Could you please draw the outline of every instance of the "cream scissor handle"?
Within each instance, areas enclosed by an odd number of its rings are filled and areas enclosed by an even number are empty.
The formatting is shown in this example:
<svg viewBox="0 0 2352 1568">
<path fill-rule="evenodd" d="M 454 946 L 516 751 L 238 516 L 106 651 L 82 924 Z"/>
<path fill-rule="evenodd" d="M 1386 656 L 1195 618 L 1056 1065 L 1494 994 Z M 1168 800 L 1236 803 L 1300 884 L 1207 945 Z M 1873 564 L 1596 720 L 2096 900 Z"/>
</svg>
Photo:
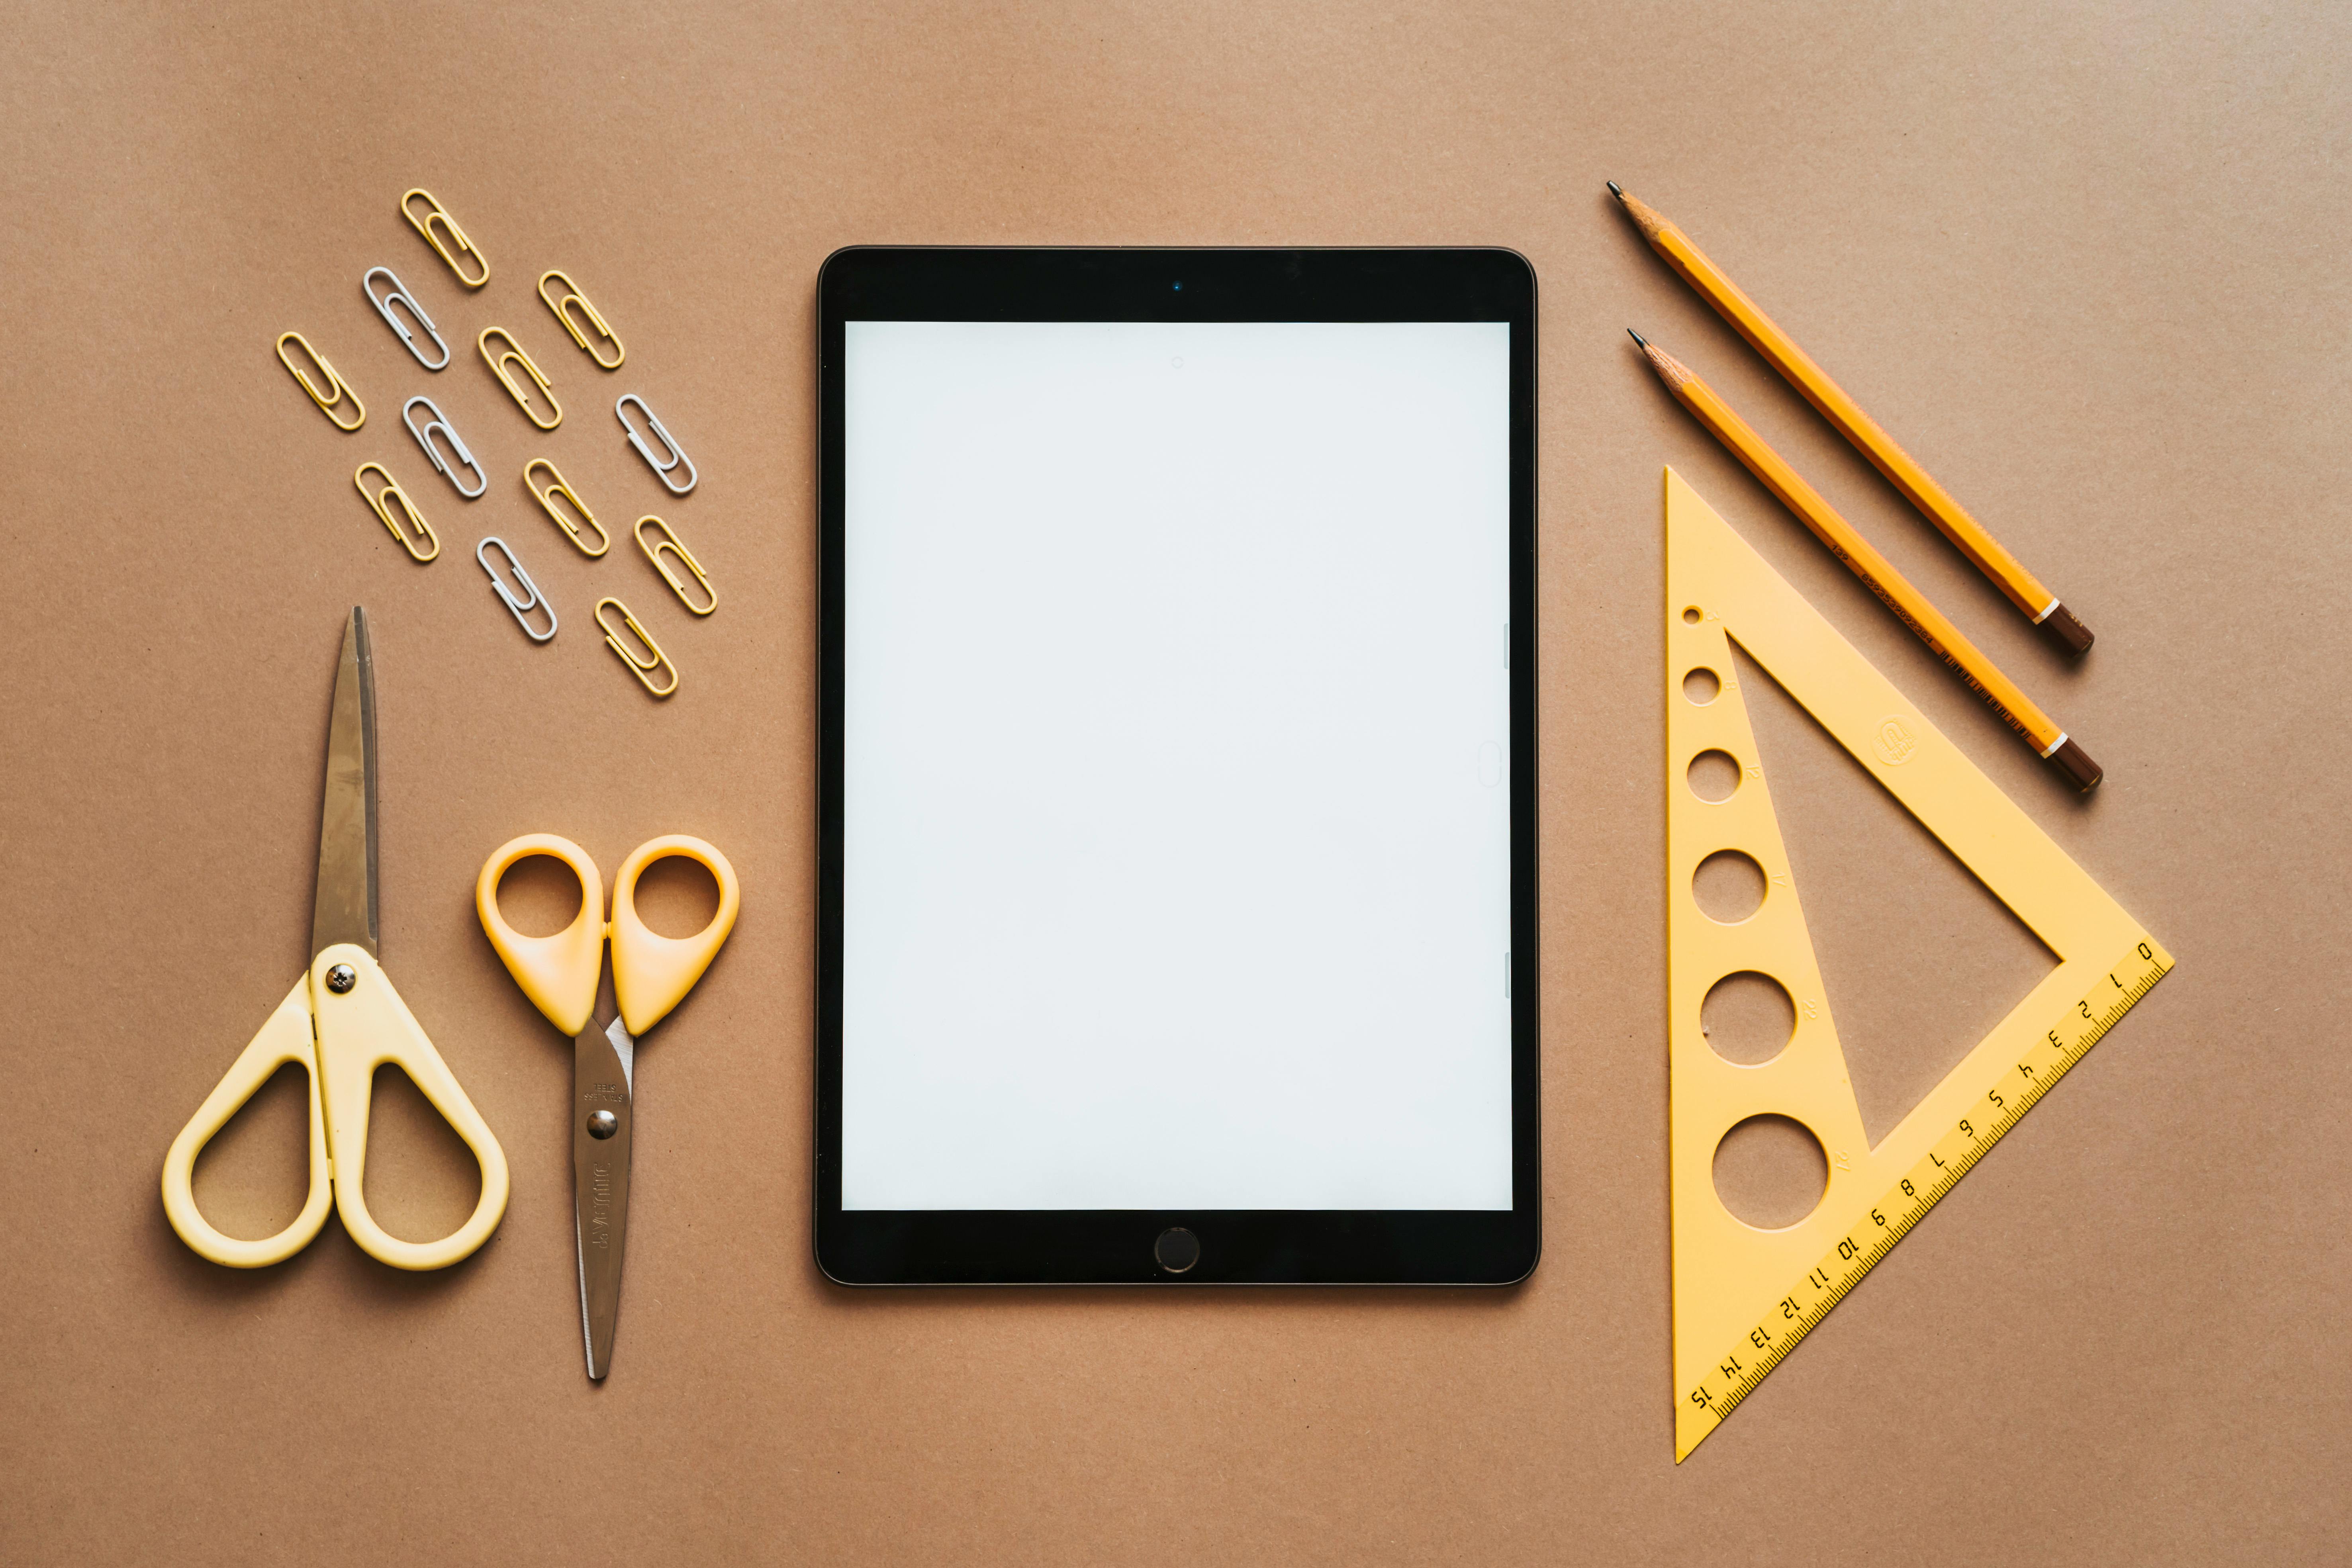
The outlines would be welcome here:
<svg viewBox="0 0 2352 1568">
<path fill-rule="evenodd" d="M 673 1010 L 705 972 L 730 934 L 740 908 L 740 885 L 727 858 L 709 842 L 686 835 L 663 836 L 638 847 L 624 863 L 614 883 L 611 922 L 605 922 L 602 877 L 592 859 L 574 843 L 553 834 L 530 834 L 511 840 L 488 857 L 477 880 L 477 910 L 492 944 L 526 994 L 562 1032 L 575 1037 L 585 1028 L 594 1005 L 606 937 L 612 941 L 615 993 L 625 1026 L 632 1036 L 640 1036 Z M 569 928 L 552 936 L 534 939 L 516 931 L 503 918 L 496 900 L 499 879 L 516 861 L 533 855 L 548 855 L 571 867 L 583 889 L 582 910 Z M 646 927 L 635 910 L 634 892 L 642 871 L 656 861 L 674 857 L 695 859 L 711 872 L 719 892 L 719 909 L 705 930 L 681 940 L 664 937 Z"/>
<path fill-rule="evenodd" d="M 214 1262 L 234 1268 L 258 1268 L 279 1262 L 310 1243 L 323 1226 L 332 1198 L 318 1063 L 313 1043 L 310 996 L 310 976 L 299 980 L 176 1137 L 165 1159 L 162 1180 L 163 1201 L 169 1222 L 190 1248 Z M 229 1237 L 212 1226 L 198 1211 L 192 1189 L 193 1165 L 203 1149 L 282 1065 L 299 1062 L 307 1077 L 310 1132 L 310 1188 L 303 1208 L 292 1224 L 274 1237 L 255 1240 Z"/>
<path fill-rule="evenodd" d="M 196 1253 L 226 1267 L 258 1268 L 282 1261 L 318 1236 L 331 1203 L 357 1246 L 388 1266 L 415 1270 L 443 1268 L 473 1254 L 497 1227 L 509 1201 L 509 1177 L 502 1149 L 373 958 L 355 944 L 335 944 L 322 952 L 179 1134 L 166 1156 L 162 1183 L 164 1208 L 176 1233 Z M 294 1224 L 274 1237 L 257 1241 L 230 1237 L 209 1225 L 196 1208 L 192 1188 L 192 1169 L 199 1152 L 279 1067 L 289 1061 L 302 1064 L 310 1079 L 310 1191 Z M 406 1242 L 382 1230 L 364 1206 L 363 1185 L 370 1105 L 374 1070 L 387 1062 L 401 1067 L 470 1148 L 480 1167 L 481 1194 L 472 1216 L 453 1235 L 429 1243 Z"/>
<path fill-rule="evenodd" d="M 331 944 L 314 958 L 309 979 L 322 1087 L 328 1148 L 334 1157 L 333 1184 L 336 1205 L 345 1227 L 360 1248 L 389 1266 L 415 1271 L 446 1267 L 468 1257 L 487 1240 L 503 1217 L 509 1195 L 509 1166 L 497 1140 L 373 957 L 354 943 Z M 457 1231 L 434 1242 L 416 1243 L 392 1237 L 375 1223 L 365 1206 L 363 1189 L 370 1106 L 374 1071 L 387 1062 L 402 1068 L 472 1151 L 480 1168 L 481 1190 L 475 1212 Z M 336 972 L 349 966 L 348 983 Z"/>
</svg>

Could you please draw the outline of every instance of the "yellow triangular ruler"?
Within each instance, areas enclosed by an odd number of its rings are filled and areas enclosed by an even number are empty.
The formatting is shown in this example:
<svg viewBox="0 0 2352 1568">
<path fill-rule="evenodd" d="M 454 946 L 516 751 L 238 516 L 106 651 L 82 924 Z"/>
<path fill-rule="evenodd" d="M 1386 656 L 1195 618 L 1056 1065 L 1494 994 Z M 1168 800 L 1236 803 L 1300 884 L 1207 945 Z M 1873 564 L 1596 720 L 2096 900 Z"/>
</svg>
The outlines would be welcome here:
<svg viewBox="0 0 2352 1568">
<path fill-rule="evenodd" d="M 1675 1455 L 1684 1458 L 2029 1108 L 2172 965 L 2170 956 L 1670 469 L 1665 472 L 1669 990 Z M 1874 1149 L 1864 1130 L 1731 658 L 1735 640 L 2047 945 L 2062 962 Z M 1764 1231 L 1732 1216 L 1714 1188 L 1713 1160 L 1724 1134 L 1747 1118 L 1777 1112 L 1805 1124 L 1829 1156 L 1829 1182 L 1817 1209 L 1796 1226 Z M 1785 1050 L 1762 1065 L 1738 1066 L 1716 1054 L 1700 1028 L 1701 1003 L 1719 979 L 1750 970 L 1778 979 L 1794 1004 L 1796 1025 Z M 1715 921 L 1698 907 L 1692 882 L 1700 861 L 1725 849 L 1745 852 L 1766 872 L 1767 893 L 1755 913 L 1736 924 Z M 1726 752 L 1740 764 L 1740 785 L 1722 803 L 1704 802 L 1687 782 L 1692 759 L 1711 749 Z M 1685 679 L 1695 668 L 1714 672 L 1720 685 L 1713 701 L 1694 700 Z"/>
</svg>

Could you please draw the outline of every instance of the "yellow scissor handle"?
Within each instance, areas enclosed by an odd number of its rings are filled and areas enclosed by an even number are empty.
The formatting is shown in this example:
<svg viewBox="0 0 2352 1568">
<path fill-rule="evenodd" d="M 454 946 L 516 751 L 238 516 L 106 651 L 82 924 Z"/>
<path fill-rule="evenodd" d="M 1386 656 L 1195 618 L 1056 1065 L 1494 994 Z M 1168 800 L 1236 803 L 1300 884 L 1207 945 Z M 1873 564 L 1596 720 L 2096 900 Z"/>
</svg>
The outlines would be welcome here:
<svg viewBox="0 0 2352 1568">
<path fill-rule="evenodd" d="M 187 1246 L 212 1261 L 231 1267 L 257 1268 L 279 1262 L 309 1243 L 322 1229 L 331 1199 L 357 1246 L 382 1262 L 412 1271 L 446 1267 L 472 1255 L 495 1230 L 508 1205 L 510 1180 L 502 1149 L 375 961 L 361 946 L 336 943 L 320 953 L 176 1138 L 165 1159 L 161 1189 L 168 1219 Z M 279 1067 L 289 1061 L 302 1064 L 310 1079 L 310 1185 L 303 1211 L 289 1226 L 273 1237 L 248 1241 L 221 1234 L 198 1213 L 192 1191 L 192 1169 L 199 1152 Z M 404 1241 L 382 1230 L 364 1206 L 363 1189 L 370 1103 L 375 1069 L 387 1062 L 400 1067 L 471 1149 L 481 1170 L 481 1194 L 472 1216 L 453 1235 L 427 1244 Z"/>
<path fill-rule="evenodd" d="M 574 1037 L 586 1027 L 595 1002 L 606 930 L 602 877 L 596 866 L 575 843 L 552 834 L 531 834 L 517 837 L 495 851 L 483 867 L 477 883 L 477 910 L 490 942 L 525 994 L 562 1034 Z M 497 900 L 499 883 L 515 862 L 534 855 L 549 856 L 569 866 L 580 882 L 583 899 L 579 914 L 566 930 L 550 937 L 530 937 L 515 931 L 502 917 Z"/>
<path fill-rule="evenodd" d="M 513 839 L 489 856 L 477 881 L 477 910 L 488 937 L 525 994 L 564 1035 L 576 1036 L 586 1027 L 594 1005 L 605 938 L 613 942 L 614 991 L 625 1026 L 633 1036 L 642 1035 L 674 1009 L 703 974 L 730 933 L 740 906 L 740 885 L 727 858 L 709 842 L 688 836 L 664 836 L 643 844 L 625 859 L 615 880 L 611 922 L 604 922 L 603 884 L 597 867 L 577 845 L 556 835 L 530 834 Z M 566 931 L 537 939 L 517 932 L 504 919 L 496 900 L 499 879 L 515 862 L 532 855 L 547 855 L 571 867 L 583 891 L 581 911 Z M 719 892 L 719 909 L 705 930 L 684 939 L 665 938 L 646 926 L 635 911 L 634 895 L 639 877 L 655 861 L 674 857 L 694 859 L 710 870 Z"/>
<path fill-rule="evenodd" d="M 360 1248 L 389 1266 L 415 1271 L 446 1267 L 467 1258 L 488 1238 L 502 1219 L 509 1196 L 509 1165 L 497 1140 L 373 957 L 353 943 L 331 944 L 314 959 L 309 979 L 336 1206 L 345 1227 Z M 375 1070 L 387 1063 L 400 1067 L 469 1148 L 479 1165 L 482 1190 L 474 1213 L 457 1231 L 434 1242 L 416 1243 L 394 1237 L 376 1225 L 365 1205 L 363 1189 L 371 1096 Z"/>
<path fill-rule="evenodd" d="M 740 886 L 726 857 L 709 842 L 689 836 L 671 835 L 647 841 L 627 858 L 615 878 L 611 931 L 615 992 L 624 1024 L 632 1036 L 642 1036 L 676 1006 L 700 978 L 730 935 L 740 907 Z M 719 887 L 719 907 L 709 925 L 684 940 L 667 938 L 649 930 L 636 915 L 633 894 L 641 873 L 655 861 L 674 857 L 694 859 L 709 870 Z"/>
<path fill-rule="evenodd" d="M 183 1241 L 202 1257 L 228 1267 L 252 1268 L 278 1263 L 305 1247 L 322 1228 L 331 1203 L 331 1170 L 312 1036 L 309 975 L 301 977 L 174 1140 L 163 1165 L 161 1193 L 168 1219 Z M 255 1241 L 229 1237 L 212 1226 L 198 1211 L 192 1189 L 193 1165 L 203 1149 L 282 1065 L 298 1062 L 306 1073 L 310 1111 L 310 1189 L 303 1209 L 290 1226 L 274 1237 Z"/>
</svg>

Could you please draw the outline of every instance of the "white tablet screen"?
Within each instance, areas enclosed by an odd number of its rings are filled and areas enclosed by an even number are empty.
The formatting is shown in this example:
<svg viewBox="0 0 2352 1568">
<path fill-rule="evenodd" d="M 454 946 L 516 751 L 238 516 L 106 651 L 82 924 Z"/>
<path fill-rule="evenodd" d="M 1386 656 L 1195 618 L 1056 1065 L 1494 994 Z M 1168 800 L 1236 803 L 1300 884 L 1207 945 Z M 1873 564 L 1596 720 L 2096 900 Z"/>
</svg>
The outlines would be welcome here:
<svg viewBox="0 0 2352 1568">
<path fill-rule="evenodd" d="M 849 321 L 845 337 L 842 1200 L 845 1209 L 1509 1209 L 1512 1202 L 1507 610 L 1508 323 L 1035 323 Z"/>
</svg>

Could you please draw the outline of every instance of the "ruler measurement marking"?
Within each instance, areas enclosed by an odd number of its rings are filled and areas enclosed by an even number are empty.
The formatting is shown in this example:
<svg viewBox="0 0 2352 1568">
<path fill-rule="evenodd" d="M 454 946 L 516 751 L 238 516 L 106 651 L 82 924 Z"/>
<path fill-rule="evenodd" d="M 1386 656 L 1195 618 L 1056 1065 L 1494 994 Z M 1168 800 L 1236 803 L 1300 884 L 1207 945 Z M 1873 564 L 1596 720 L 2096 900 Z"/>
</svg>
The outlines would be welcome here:
<svg viewBox="0 0 2352 1568">
<path fill-rule="evenodd" d="M 1999 1075 L 1985 1097 L 2000 1097 L 2013 1075 L 2020 1086 L 1995 1101 L 1996 1114 L 1979 1131 L 1963 1116 L 1869 1212 L 1897 1210 L 1879 1222 L 1884 1232 L 1866 1246 L 1847 1234 L 1806 1274 L 1808 1286 L 1815 1274 L 1830 1275 L 1809 1303 L 1778 1322 L 1769 1315 L 1717 1365 L 1724 1384 L 1717 1394 L 1712 1373 L 1689 1393 L 1686 1400 L 1709 1417 L 1708 1432 L 1720 1424 L 1957 1183 L 2169 971 L 2170 963 L 2145 936 L 2104 977 L 2121 994 L 2102 1015 L 2089 1014 L 2096 992 L 2075 1004 L 2086 1026 L 2071 1044 L 2056 1044 L 2054 1028 L 2026 1050 L 2026 1058 Z M 1955 1133 L 1965 1133 L 1969 1141 L 1948 1163 L 1938 1155 L 1944 1142 Z M 2116 969 L 2137 966 L 2141 973 L 2128 987 L 2116 978 Z M 1795 1306 L 1793 1289 L 1774 1308 Z M 1935 1167 L 1933 1178 L 1918 1180 L 1923 1164 Z M 1742 1347 L 1755 1354 L 1752 1363 L 1739 1360 Z"/>
</svg>

